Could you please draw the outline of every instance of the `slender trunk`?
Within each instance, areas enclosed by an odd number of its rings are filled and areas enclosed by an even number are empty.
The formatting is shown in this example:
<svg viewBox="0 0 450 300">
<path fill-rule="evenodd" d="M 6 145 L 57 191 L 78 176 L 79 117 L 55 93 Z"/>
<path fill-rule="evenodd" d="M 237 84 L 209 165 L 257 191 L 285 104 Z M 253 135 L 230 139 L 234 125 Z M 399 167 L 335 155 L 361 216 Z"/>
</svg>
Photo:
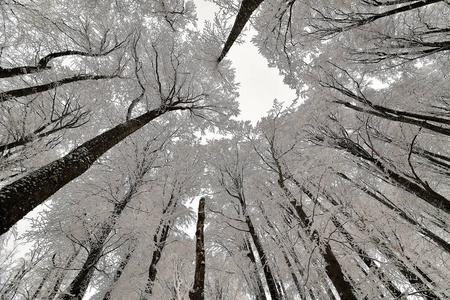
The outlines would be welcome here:
<svg viewBox="0 0 450 300">
<path fill-rule="evenodd" d="M 166 224 L 157 230 L 161 232 L 160 237 L 156 232 L 154 237 L 156 249 L 152 252 L 152 259 L 148 270 L 148 277 L 145 292 L 147 295 L 151 295 L 153 291 L 153 286 L 156 279 L 157 273 L 157 265 L 161 258 L 162 253 L 166 243 L 171 226 L 170 224 Z"/>
<path fill-rule="evenodd" d="M 262 282 L 258 271 L 256 259 L 254 255 L 252 247 L 249 241 L 244 236 L 244 247 L 247 252 L 247 257 L 249 257 L 253 267 L 252 269 L 256 282 L 257 290 L 256 288 L 255 298 L 258 300 L 267 300 Z"/>
<path fill-rule="evenodd" d="M 125 268 L 128 264 L 132 256 L 132 255 L 136 248 L 135 242 L 133 241 L 132 240 L 132 244 L 129 249 L 121 261 L 114 275 L 113 279 L 106 292 L 103 298 L 103 300 L 111 300 L 111 293 L 115 285 L 118 281 L 123 273 L 123 272 Z"/>
<path fill-rule="evenodd" d="M 0 298 L 1 300 L 6 299 L 14 299 L 20 284 L 23 278 L 30 270 L 30 268 L 26 266 L 26 265 L 25 261 L 19 270 L 18 270 L 14 276 L 10 279 L 8 284 L 5 285 L 0 291 Z"/>
<path fill-rule="evenodd" d="M 439 299 L 438 295 L 435 295 L 422 279 L 418 276 L 396 257 L 395 252 L 394 254 L 391 247 L 382 242 L 380 239 L 370 235 L 370 238 L 380 251 L 382 253 L 399 269 L 400 273 L 404 275 L 411 285 L 417 290 L 419 294 L 423 295 L 427 299 Z M 399 291 L 391 281 L 386 278 L 383 278 L 379 273 L 379 277 L 391 293 L 398 298 L 404 294 Z M 368 255 L 365 260 L 363 255 L 359 257 L 367 263 L 370 268 L 378 269 L 374 261 L 370 261 Z M 338 206 L 339 204 L 335 201 L 328 195 L 324 196 L 329 200 L 331 204 Z M 416 269 L 420 274 L 430 282 L 432 281 L 423 271 Z M 337 226 L 344 227 L 338 222 L 333 221 L 334 216 L 331 221 Z M 364 232 L 364 231 L 360 224 L 354 222 L 354 224 Z M 383 233 L 380 233 L 385 237 L 386 241 L 390 239 Z M 352 238 L 349 242 L 353 247 L 354 242 Z M 350 235 L 345 230 L 343 236 Z M 349 217 L 348 215 L 345 216 Z"/>
<path fill-rule="evenodd" d="M 159 108 L 150 111 L 138 117 L 125 122 L 103 133 L 79 146 L 63 157 L 51 163 L 36 170 L 6 186 L 0 190 L 0 201 L 2 204 L 0 207 L 0 235 L 6 232 L 18 221 L 40 204 L 68 183 L 82 174 L 89 169 L 94 162 L 107 151 L 127 137 L 151 121 L 159 117 L 167 111 L 183 110 L 188 108 L 175 106 L 164 109 Z"/>
<path fill-rule="evenodd" d="M 331 29 L 327 29 L 319 30 L 319 32 L 323 32 L 323 36 L 331 35 L 336 33 L 350 30 L 356 27 L 359 27 L 373 22 L 379 19 L 391 16 L 408 11 L 412 10 L 432 4 L 440 2 L 443 2 L 443 0 L 424 0 L 420 1 L 415 1 L 409 4 L 408 4 L 376 14 L 367 14 L 367 17 L 354 17 L 349 14 L 347 19 L 343 18 L 337 19 L 330 18 L 330 22 L 344 23 L 344 22 L 351 25 L 337 26 Z"/>
<path fill-rule="evenodd" d="M 142 164 L 138 171 L 134 180 L 130 183 L 130 187 L 123 197 L 121 201 L 116 203 L 112 212 L 107 221 L 100 226 L 101 229 L 95 243 L 92 244 L 87 257 L 82 267 L 69 286 L 67 294 L 61 298 L 65 300 L 69 300 L 82 299 L 93 276 L 96 265 L 103 254 L 104 247 L 107 240 L 124 210 L 133 198 L 139 186 L 141 186 L 143 178 L 151 170 L 151 164 L 145 165 L 143 161 Z"/>
<path fill-rule="evenodd" d="M 229 51 L 248 21 L 253 12 L 254 12 L 263 1 L 264 0 L 243 0 L 242 2 L 231 31 L 229 35 L 222 51 L 218 59 L 219 64 Z"/>
<path fill-rule="evenodd" d="M 167 240 L 170 230 L 172 226 L 173 222 L 172 220 L 166 220 L 173 214 L 176 207 L 178 203 L 178 198 L 174 196 L 174 192 L 172 192 L 169 200 L 167 204 L 163 210 L 163 214 L 160 221 L 153 238 L 155 249 L 152 254 L 152 259 L 148 269 L 148 276 L 144 294 L 141 299 L 143 300 L 147 299 L 153 292 L 153 286 L 157 276 L 157 265 L 159 262 Z"/>
<path fill-rule="evenodd" d="M 437 117 L 414 114 L 405 112 L 393 110 L 379 106 L 360 107 L 346 101 L 336 100 L 335 103 L 341 104 L 353 110 L 369 114 L 385 119 L 397 122 L 415 125 L 416 126 L 425 128 L 429 130 L 443 135 L 450 136 L 450 129 L 439 125 L 433 124 L 429 122 L 436 122 L 442 124 L 449 125 L 449 119 L 437 118 Z"/>
<path fill-rule="evenodd" d="M 381 253 L 389 259 L 389 261 L 393 263 L 398 269 L 403 276 L 406 277 L 408 281 L 415 290 L 414 294 L 422 296 L 426 299 L 443 299 L 435 294 L 422 279 L 418 276 L 411 270 L 400 260 L 396 256 L 391 249 L 390 245 L 388 245 L 383 242 L 378 238 L 372 236 L 371 239 L 377 246 Z"/>
<path fill-rule="evenodd" d="M 58 292 L 59 294 L 61 284 L 67 272 L 67 271 L 73 262 L 80 252 L 81 251 L 81 247 L 80 247 L 68 258 L 66 263 L 62 269 L 59 273 L 54 284 L 50 294 L 50 295 L 46 298 L 50 300 L 55 297 Z"/>
<path fill-rule="evenodd" d="M 23 88 L 9 91 L 0 93 L 0 103 L 6 101 L 10 100 L 14 98 L 27 96 L 51 90 L 59 86 L 70 83 L 75 82 L 89 80 L 110 79 L 116 77 L 116 75 L 78 75 L 72 77 L 66 78 L 46 84 Z"/>
<path fill-rule="evenodd" d="M 37 288 L 31 297 L 30 300 L 38 299 L 42 291 L 45 284 L 49 279 L 51 275 L 55 269 L 54 265 L 53 267 L 48 269 L 44 276 L 42 278 Z"/>
<path fill-rule="evenodd" d="M 239 195 L 239 199 L 244 217 L 251 237 L 257 253 L 258 253 L 259 258 L 263 267 L 263 270 L 271 298 L 275 300 L 283 299 L 282 298 L 277 288 L 276 282 L 271 269 L 266 255 L 262 244 L 256 231 L 249 215 L 247 211 L 246 203 L 244 195 Z"/>
<path fill-rule="evenodd" d="M 196 235 L 196 262 L 194 280 L 194 284 L 192 288 L 189 292 L 189 300 L 204 300 L 205 273 L 205 258 L 204 237 L 205 209 L 205 199 L 206 198 L 202 197 L 199 202 L 198 215 Z"/>
<path fill-rule="evenodd" d="M 402 293 L 391 280 L 385 278 L 383 274 L 383 270 L 378 267 L 375 260 L 370 257 L 356 242 L 351 234 L 345 229 L 343 225 L 336 216 L 332 215 L 330 218 L 333 224 L 341 235 L 346 239 L 348 243 L 364 263 L 368 269 L 374 270 L 380 280 L 394 297 L 398 298 L 402 296 Z M 329 212 L 323 205 L 316 201 L 312 193 L 293 178 L 291 178 L 294 183 L 314 202 L 318 204 L 325 212 Z M 332 205 L 338 206 L 338 203 L 329 195 L 325 195 Z M 367 274 L 363 269 L 363 272 Z"/>
<path fill-rule="evenodd" d="M 448 214 L 450 214 L 450 202 L 448 199 L 431 189 L 426 182 L 418 181 L 420 185 L 413 182 L 384 165 L 381 160 L 374 157 L 358 144 L 354 142 L 350 139 L 345 137 L 339 137 L 331 133 L 331 138 L 334 139 L 334 147 L 337 149 L 342 149 L 356 157 L 362 158 L 370 163 L 375 167 L 388 179 L 398 185 L 398 186 L 424 200 L 432 206 L 439 209 Z M 317 140 L 323 142 L 323 137 L 316 136 Z"/>
<path fill-rule="evenodd" d="M 80 271 L 73 280 L 69 286 L 68 292 L 62 294 L 58 299 L 69 300 L 80 300 L 83 298 L 95 270 L 95 266 L 101 256 L 103 248 L 96 244 L 93 248 L 90 249 L 87 259 L 83 265 Z"/>
<path fill-rule="evenodd" d="M 278 179 L 278 185 L 284 192 L 290 203 L 295 210 L 301 222 L 303 227 L 310 235 L 313 242 L 318 245 L 326 264 L 325 269 L 327 276 L 329 277 L 341 298 L 348 300 L 358 300 L 354 293 L 351 285 L 345 277 L 339 262 L 337 260 L 328 242 L 321 239 L 317 231 L 315 229 L 311 234 L 311 223 L 303 209 L 297 202 L 290 191 L 285 185 L 284 175 L 279 162 L 273 154 L 274 161 L 276 165 L 279 178 Z"/>
<path fill-rule="evenodd" d="M 30 74 L 39 72 L 50 69 L 52 68 L 48 64 L 51 60 L 59 57 L 70 56 L 74 55 L 81 56 L 94 57 L 105 56 L 110 53 L 119 48 L 125 41 L 117 43 L 114 48 L 108 51 L 101 53 L 92 53 L 81 51 L 73 50 L 69 50 L 51 53 L 40 59 L 36 66 L 25 66 L 9 68 L 0 68 L 0 78 L 14 77 L 14 76 Z"/>
<path fill-rule="evenodd" d="M 282 238 L 279 237 L 277 231 L 269 218 L 266 213 L 263 206 L 260 203 L 260 208 L 263 216 L 267 224 L 274 232 L 274 239 L 276 243 L 280 249 L 284 258 L 286 265 L 287 265 L 293 280 L 298 292 L 301 299 L 304 299 L 304 293 L 305 295 L 304 289 L 300 283 L 294 270 L 291 262 L 289 258 L 288 253 L 285 249 L 285 244 L 281 241 L 287 237 L 283 236 L 282 234 Z"/>
<path fill-rule="evenodd" d="M 387 199 L 384 199 L 368 189 L 368 188 L 359 184 L 344 174 L 342 173 L 337 173 L 340 177 L 350 182 L 359 189 L 371 197 L 376 200 L 381 204 L 394 211 L 404 220 L 413 226 L 417 227 L 418 231 L 426 237 L 429 238 L 444 250 L 450 254 L 450 244 L 442 238 L 432 232 L 424 226 L 416 221 L 412 218 L 405 212 L 391 202 Z"/>
</svg>

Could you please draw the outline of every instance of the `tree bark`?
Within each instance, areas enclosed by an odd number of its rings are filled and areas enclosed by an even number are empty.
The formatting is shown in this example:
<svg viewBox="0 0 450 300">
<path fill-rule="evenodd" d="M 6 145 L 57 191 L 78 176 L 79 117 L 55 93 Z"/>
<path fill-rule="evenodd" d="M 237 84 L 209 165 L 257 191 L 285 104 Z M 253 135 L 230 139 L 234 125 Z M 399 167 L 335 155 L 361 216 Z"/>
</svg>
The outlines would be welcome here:
<svg viewBox="0 0 450 300">
<path fill-rule="evenodd" d="M 420 233 L 429 238 L 444 250 L 450 254 L 450 244 L 443 239 L 409 216 L 402 210 L 386 199 L 384 199 L 368 189 L 368 188 L 357 183 L 346 175 L 342 173 L 337 173 L 337 175 L 346 180 L 350 182 L 359 189 L 383 205 L 392 210 L 396 212 L 401 218 L 417 228 Z"/>
<path fill-rule="evenodd" d="M 51 53 L 40 59 L 36 66 L 24 66 L 9 68 L 4 68 L 0 67 L 0 78 L 14 77 L 15 76 L 36 73 L 46 70 L 51 69 L 51 67 L 47 65 L 51 60 L 60 57 L 75 55 L 82 56 L 96 57 L 101 56 L 105 56 L 120 47 L 124 42 L 123 41 L 110 50 L 102 53 L 91 53 L 82 51 L 70 50 L 55 52 Z"/>
<path fill-rule="evenodd" d="M 257 233 L 249 214 L 248 215 L 247 208 L 245 198 L 243 194 L 240 194 L 237 196 L 240 203 L 243 215 L 251 237 L 254 244 L 260 260 L 263 267 L 263 270 L 271 298 L 274 300 L 278 300 L 282 299 L 282 298 L 277 288 L 276 282 L 271 269 L 265 252 L 262 244 Z M 239 186 L 237 190 L 242 190 Z"/>
<path fill-rule="evenodd" d="M 0 93 L 0 103 L 10 100 L 17 97 L 22 97 L 32 95 L 38 93 L 44 92 L 55 88 L 62 85 L 74 82 L 88 80 L 110 79 L 118 76 L 116 75 L 78 75 L 72 77 L 66 78 L 46 84 L 24 88 L 9 91 Z"/>
<path fill-rule="evenodd" d="M 153 286 L 157 276 L 157 265 L 159 262 L 167 240 L 171 228 L 173 224 L 169 219 L 169 221 L 165 220 L 168 216 L 170 218 L 178 204 L 178 199 L 175 197 L 173 191 L 170 198 L 170 199 L 166 206 L 163 210 L 163 216 L 162 216 L 157 229 L 153 237 L 153 240 L 156 248 L 152 254 L 152 259 L 148 269 L 148 277 L 145 290 L 145 294 L 142 300 L 147 299 L 153 292 Z"/>
<path fill-rule="evenodd" d="M 219 64 L 229 51 L 248 21 L 253 12 L 254 12 L 263 1 L 264 0 L 243 0 L 242 2 L 231 31 L 229 35 L 222 51 L 218 59 Z"/>
<path fill-rule="evenodd" d="M 51 163 L 36 170 L 4 187 L 0 191 L 0 234 L 4 233 L 28 213 L 51 196 L 68 183 L 82 174 L 89 169 L 94 162 L 107 151 L 124 139 L 151 121 L 162 115 L 167 111 L 171 111 L 189 109 L 188 107 L 171 106 L 164 109 L 159 108 L 150 111 L 140 116 L 125 122 L 103 133 L 79 146 L 63 157 Z"/>
<path fill-rule="evenodd" d="M 409 180 L 403 176 L 395 172 L 383 164 L 382 162 L 371 155 L 363 148 L 358 144 L 354 142 L 350 139 L 345 137 L 338 137 L 333 134 L 329 137 L 334 140 L 334 146 L 338 149 L 342 149 L 355 156 L 363 159 L 369 162 L 379 170 L 387 178 L 405 190 L 415 195 L 434 207 L 439 209 L 448 214 L 450 214 L 450 201 L 446 198 L 433 190 L 424 182 L 421 186 Z M 318 140 L 323 141 L 323 138 L 317 137 Z"/>
<path fill-rule="evenodd" d="M 189 300 L 204 300 L 205 273 L 205 255 L 204 234 L 205 212 L 205 199 L 206 198 L 202 197 L 199 202 L 198 215 L 196 235 L 196 262 L 194 280 L 194 284 L 192 288 L 189 292 Z"/>
<path fill-rule="evenodd" d="M 100 235 L 95 243 L 92 244 L 87 257 L 82 267 L 70 284 L 69 283 L 68 292 L 60 298 L 64 300 L 80 300 L 84 297 L 85 293 L 94 273 L 96 265 L 103 254 L 103 250 L 106 242 L 118 219 L 127 205 L 134 196 L 138 183 L 134 183 L 121 202 L 119 202 L 114 205 L 114 209 L 108 221 L 101 225 L 102 230 L 100 231 Z M 140 181 L 146 172 L 139 173 L 140 178 L 137 178 L 137 181 Z"/>
<path fill-rule="evenodd" d="M 264 289 L 258 270 L 256 263 L 256 259 L 254 255 L 252 247 L 250 243 L 247 239 L 248 238 L 244 237 L 244 249 L 248 252 L 247 256 L 250 260 L 252 264 L 252 270 L 256 281 L 255 296 L 256 300 L 267 300 Z"/>
<path fill-rule="evenodd" d="M 283 191 L 300 219 L 303 227 L 311 236 L 312 241 L 318 245 L 321 250 L 321 253 L 326 263 L 325 270 L 327 275 L 330 279 L 342 299 L 357 300 L 357 298 L 353 291 L 351 285 L 345 277 L 339 262 L 337 260 L 328 242 L 322 240 L 315 229 L 311 234 L 311 223 L 303 209 L 297 202 L 290 191 L 285 184 L 285 176 L 283 173 L 280 163 L 275 155 L 275 149 L 271 149 L 272 158 L 276 166 L 275 170 L 279 176 L 277 181 L 279 186 Z M 322 243 L 323 247 L 320 247 Z"/>
</svg>

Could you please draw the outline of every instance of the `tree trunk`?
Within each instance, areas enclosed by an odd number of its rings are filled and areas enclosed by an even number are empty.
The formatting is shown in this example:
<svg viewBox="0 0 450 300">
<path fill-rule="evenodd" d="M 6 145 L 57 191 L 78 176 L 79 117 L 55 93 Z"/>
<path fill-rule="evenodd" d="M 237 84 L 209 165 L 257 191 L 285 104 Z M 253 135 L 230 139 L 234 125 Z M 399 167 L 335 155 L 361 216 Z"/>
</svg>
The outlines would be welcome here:
<svg viewBox="0 0 450 300">
<path fill-rule="evenodd" d="M 387 199 L 384 199 L 368 189 L 368 188 L 357 183 L 346 175 L 342 173 L 337 173 L 340 177 L 350 182 L 354 185 L 359 189 L 383 205 L 396 212 L 401 218 L 417 228 L 420 233 L 434 241 L 438 245 L 445 251 L 450 254 L 450 244 L 442 238 L 432 232 L 424 226 L 416 221 L 412 218 L 407 215 L 408 214 L 396 206 Z"/>
<path fill-rule="evenodd" d="M 165 246 L 171 226 L 171 224 L 160 225 L 160 226 L 154 236 L 154 239 L 156 248 L 152 254 L 152 259 L 148 271 L 148 277 L 145 291 L 146 295 L 151 295 L 153 291 L 153 286 L 156 279 L 157 273 L 157 264 L 159 263 L 163 250 Z M 162 232 L 159 237 L 159 231 Z"/>
<path fill-rule="evenodd" d="M 194 280 L 194 284 L 192 288 L 189 292 L 189 300 L 204 300 L 205 273 L 205 258 L 204 237 L 204 233 L 205 211 L 204 212 L 205 204 L 205 199 L 206 198 L 202 197 L 199 202 L 198 215 L 196 235 L 196 262 Z"/>
<path fill-rule="evenodd" d="M 93 57 L 104 56 L 119 48 L 124 42 L 120 42 L 114 47 L 110 50 L 102 53 L 92 53 L 81 51 L 73 50 L 69 50 L 51 53 L 40 59 L 37 66 L 25 66 L 10 68 L 0 68 L 0 78 L 14 77 L 14 76 L 30 74 L 40 72 L 44 70 L 47 70 L 51 68 L 48 64 L 51 60 L 60 57 L 76 55 L 81 56 Z"/>
<path fill-rule="evenodd" d="M 260 203 L 260 208 L 263 216 L 267 224 L 274 232 L 274 239 L 280 250 L 281 251 L 286 264 L 291 274 L 291 276 L 297 289 L 299 295 L 301 299 L 304 299 L 304 288 L 300 283 L 294 270 L 291 262 L 289 258 L 288 252 L 285 248 L 285 244 L 281 241 L 286 238 L 283 234 L 281 238 L 278 235 L 277 231 L 269 218 L 266 213 L 263 206 Z"/>
<path fill-rule="evenodd" d="M 432 206 L 439 209 L 448 214 L 450 214 L 450 202 L 448 199 L 431 189 L 426 182 L 420 181 L 421 185 L 414 183 L 403 176 L 395 172 L 383 164 L 382 161 L 374 157 L 358 144 L 346 137 L 339 137 L 333 133 L 330 133 L 330 138 L 334 140 L 334 147 L 337 149 L 342 149 L 356 157 L 362 158 L 370 163 L 380 171 L 383 176 L 400 187 L 422 199 Z M 319 136 L 315 136 L 318 141 L 323 142 L 324 138 Z"/>
<path fill-rule="evenodd" d="M 254 244 L 260 260 L 263 267 L 263 271 L 265 276 L 268 287 L 272 300 L 277 300 L 282 299 L 277 288 L 275 279 L 272 272 L 266 255 L 261 242 L 255 229 L 250 217 L 247 212 L 246 202 L 243 195 L 239 195 L 239 199 L 244 217 L 251 237 Z"/>
<path fill-rule="evenodd" d="M 57 277 L 54 285 L 53 286 L 49 295 L 46 299 L 52 300 L 55 297 L 58 292 L 59 294 L 61 284 L 69 268 L 82 249 L 80 246 L 67 260 L 66 264 L 64 266 L 57 275 Z"/>
<path fill-rule="evenodd" d="M 88 256 L 79 272 L 69 286 L 67 294 L 61 298 L 65 300 L 69 300 L 82 299 L 91 280 L 95 270 L 95 266 L 101 257 L 107 240 L 124 210 L 133 198 L 139 186 L 141 186 L 144 176 L 148 173 L 151 168 L 151 164 L 143 166 L 137 171 L 136 178 L 130 183 L 130 187 L 123 197 L 121 201 L 116 203 L 112 212 L 107 221 L 100 226 L 101 229 L 98 236 L 89 251 Z"/>
<path fill-rule="evenodd" d="M 17 97 L 22 97 L 50 90 L 62 85 L 74 82 L 87 80 L 91 80 L 108 79 L 116 77 L 116 75 L 78 75 L 69 78 L 65 78 L 60 80 L 45 84 L 41 85 L 24 88 L 9 91 L 0 93 L 0 103 L 6 101 L 10 100 Z"/>
<path fill-rule="evenodd" d="M 258 270 L 256 262 L 256 259 L 254 255 L 252 247 L 250 243 L 247 239 L 248 238 L 244 237 L 244 247 L 247 252 L 248 252 L 247 257 L 249 257 L 253 267 L 252 269 L 254 277 L 255 277 L 257 289 L 256 287 L 255 296 L 256 300 L 267 300 L 265 293 L 265 292 Z"/>
<path fill-rule="evenodd" d="M 336 258 L 328 242 L 322 240 L 316 230 L 311 233 L 311 223 L 303 209 L 297 202 L 290 191 L 285 185 L 284 175 L 279 162 L 277 158 L 273 155 L 272 157 L 274 160 L 279 177 L 277 181 L 279 186 L 284 192 L 290 203 L 300 219 L 303 227 L 311 236 L 312 241 L 318 245 L 326 264 L 325 269 L 327 276 L 329 277 L 341 298 L 347 300 L 357 300 L 350 283 L 347 281 L 339 263 Z"/>
<path fill-rule="evenodd" d="M 263 1 L 264 0 L 243 0 L 242 2 L 231 31 L 229 35 L 222 51 L 218 59 L 219 64 L 229 51 L 248 21 L 253 12 L 254 12 Z"/>
<path fill-rule="evenodd" d="M 42 203 L 65 185 L 88 170 L 93 163 L 108 150 L 127 137 L 151 121 L 168 111 L 182 110 L 189 108 L 175 106 L 164 109 L 159 108 L 150 111 L 138 117 L 125 122 L 103 133 L 79 146 L 63 157 L 51 163 L 36 170 L 4 187 L 0 191 L 0 235 L 6 232 L 18 221 L 40 204 Z"/>
<path fill-rule="evenodd" d="M 132 241 L 133 244 L 130 247 L 128 251 L 123 258 L 120 263 L 114 275 L 112 282 L 109 286 L 103 298 L 103 300 L 111 300 L 111 293 L 115 285 L 120 278 L 125 268 L 129 262 L 132 256 L 132 255 L 136 248 L 135 241 Z"/>
<path fill-rule="evenodd" d="M 174 196 L 174 192 L 173 190 L 169 201 L 163 210 L 163 214 L 160 221 L 156 231 L 153 237 L 154 244 L 156 248 L 152 254 L 152 259 L 148 269 L 148 277 L 145 289 L 145 292 L 142 298 L 144 300 L 148 298 L 153 292 L 153 286 L 156 279 L 157 273 L 157 264 L 159 263 L 163 251 L 171 228 L 173 224 L 172 220 L 167 221 L 165 219 L 171 216 L 177 206 L 178 202 L 178 198 Z"/>
</svg>

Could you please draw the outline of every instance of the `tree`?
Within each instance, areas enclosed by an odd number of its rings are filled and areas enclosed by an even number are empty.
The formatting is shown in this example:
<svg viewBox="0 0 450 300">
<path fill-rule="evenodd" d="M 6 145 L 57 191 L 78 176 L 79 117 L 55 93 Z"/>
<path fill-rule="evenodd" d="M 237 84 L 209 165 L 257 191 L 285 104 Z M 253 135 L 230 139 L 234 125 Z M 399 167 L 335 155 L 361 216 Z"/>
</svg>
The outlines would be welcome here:
<svg viewBox="0 0 450 300">
<path fill-rule="evenodd" d="M 196 254 L 195 265 L 194 284 L 191 291 L 189 293 L 189 299 L 194 300 L 204 300 L 205 271 L 205 267 L 206 263 L 205 258 L 204 234 L 205 212 L 205 199 L 203 196 L 199 201 L 198 216 L 197 223 L 197 227 L 195 235 L 196 241 Z"/>
<path fill-rule="evenodd" d="M 171 49 L 171 53 L 163 52 L 168 55 L 163 56 L 160 49 L 164 47 L 163 42 L 159 45 L 154 44 L 150 45 L 152 58 L 147 62 L 149 70 L 153 70 L 151 88 L 159 95 L 159 99 L 151 99 L 153 104 L 148 103 L 146 112 L 101 134 L 79 146 L 63 157 L 49 164 L 2 188 L 0 193 L 3 204 L 2 212 L 8 211 L 8 215 L 2 213 L 2 232 L 6 232 L 9 228 L 34 208 L 40 204 L 66 184 L 85 172 L 94 162 L 108 150 L 143 126 L 167 112 L 178 111 L 188 111 L 193 116 L 206 121 L 215 117 L 219 120 L 229 114 L 223 110 L 230 108 L 226 103 L 230 103 L 233 92 L 227 87 L 220 87 L 222 83 L 212 84 L 211 79 L 202 78 L 199 74 L 208 68 L 208 61 L 200 65 L 201 60 L 197 60 L 196 69 L 185 73 L 185 69 L 193 62 L 188 58 L 193 52 L 180 52 L 187 50 L 188 44 L 177 41 L 177 36 L 167 36 L 166 41 Z M 133 107 L 142 100 L 142 95 L 130 102 Z M 140 58 L 136 56 L 136 64 Z M 21 199 L 19 203 L 15 201 Z"/>
<path fill-rule="evenodd" d="M 450 295 L 448 288 L 450 264 L 449 226 L 450 156 L 448 147 L 450 90 L 448 85 L 449 11 L 448 1 L 431 0 L 295 1 L 212 1 L 220 11 L 198 31 L 194 1 L 93 1 L 13 0 L 0 3 L 4 33 L 0 38 L 0 191 L 2 232 L 0 256 L 1 297 L 23 299 L 85 298 L 90 290 L 93 299 L 286 299 L 301 300 L 332 299 L 447 299 Z M 257 31 L 252 41 L 271 66 L 278 68 L 286 83 L 298 92 L 299 100 L 288 107 L 276 99 L 272 110 L 256 124 L 230 120 L 237 112 L 237 90 L 232 63 L 225 57 L 248 25 Z M 192 237 L 194 216 L 198 215 L 199 236 Z M 207 198 L 198 211 L 191 207 L 194 199 Z M 16 224 L 22 217 L 29 227 L 25 232 Z"/>
</svg>

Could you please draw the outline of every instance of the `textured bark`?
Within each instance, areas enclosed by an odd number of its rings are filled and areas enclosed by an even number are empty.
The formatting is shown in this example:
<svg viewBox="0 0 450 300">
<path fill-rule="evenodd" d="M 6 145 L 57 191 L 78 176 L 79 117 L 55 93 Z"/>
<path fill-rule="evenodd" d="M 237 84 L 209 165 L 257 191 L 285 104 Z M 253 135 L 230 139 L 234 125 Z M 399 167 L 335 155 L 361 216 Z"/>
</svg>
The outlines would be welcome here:
<svg viewBox="0 0 450 300">
<path fill-rule="evenodd" d="M 167 111 L 181 110 L 189 108 L 175 106 L 162 109 L 154 109 L 138 117 L 121 124 L 103 133 L 79 146 L 63 157 L 51 163 L 36 170 L 4 187 L 0 191 L 0 234 L 4 233 L 28 213 L 55 193 L 65 185 L 82 174 L 89 169 L 94 162 L 107 151 L 124 139 L 151 121 L 162 115 Z"/>
<path fill-rule="evenodd" d="M 192 288 L 189 292 L 189 300 L 204 300 L 205 272 L 205 255 L 204 234 L 205 212 L 205 198 L 202 197 L 199 202 L 198 215 L 196 234 L 196 262 L 194 280 L 194 284 Z"/>
<path fill-rule="evenodd" d="M 7 101 L 17 97 L 22 97 L 31 95 L 51 90 L 59 86 L 70 83 L 75 82 L 87 80 L 91 80 L 108 79 L 116 77 L 116 75 L 79 75 L 68 78 L 65 78 L 60 80 L 45 84 L 41 85 L 24 88 L 9 91 L 0 93 L 0 102 Z"/>
<path fill-rule="evenodd" d="M 254 12 L 263 1 L 264 0 L 243 0 L 242 2 L 231 31 L 229 35 L 222 51 L 218 59 L 219 64 L 229 51 L 248 21 L 253 12 Z"/>
</svg>

